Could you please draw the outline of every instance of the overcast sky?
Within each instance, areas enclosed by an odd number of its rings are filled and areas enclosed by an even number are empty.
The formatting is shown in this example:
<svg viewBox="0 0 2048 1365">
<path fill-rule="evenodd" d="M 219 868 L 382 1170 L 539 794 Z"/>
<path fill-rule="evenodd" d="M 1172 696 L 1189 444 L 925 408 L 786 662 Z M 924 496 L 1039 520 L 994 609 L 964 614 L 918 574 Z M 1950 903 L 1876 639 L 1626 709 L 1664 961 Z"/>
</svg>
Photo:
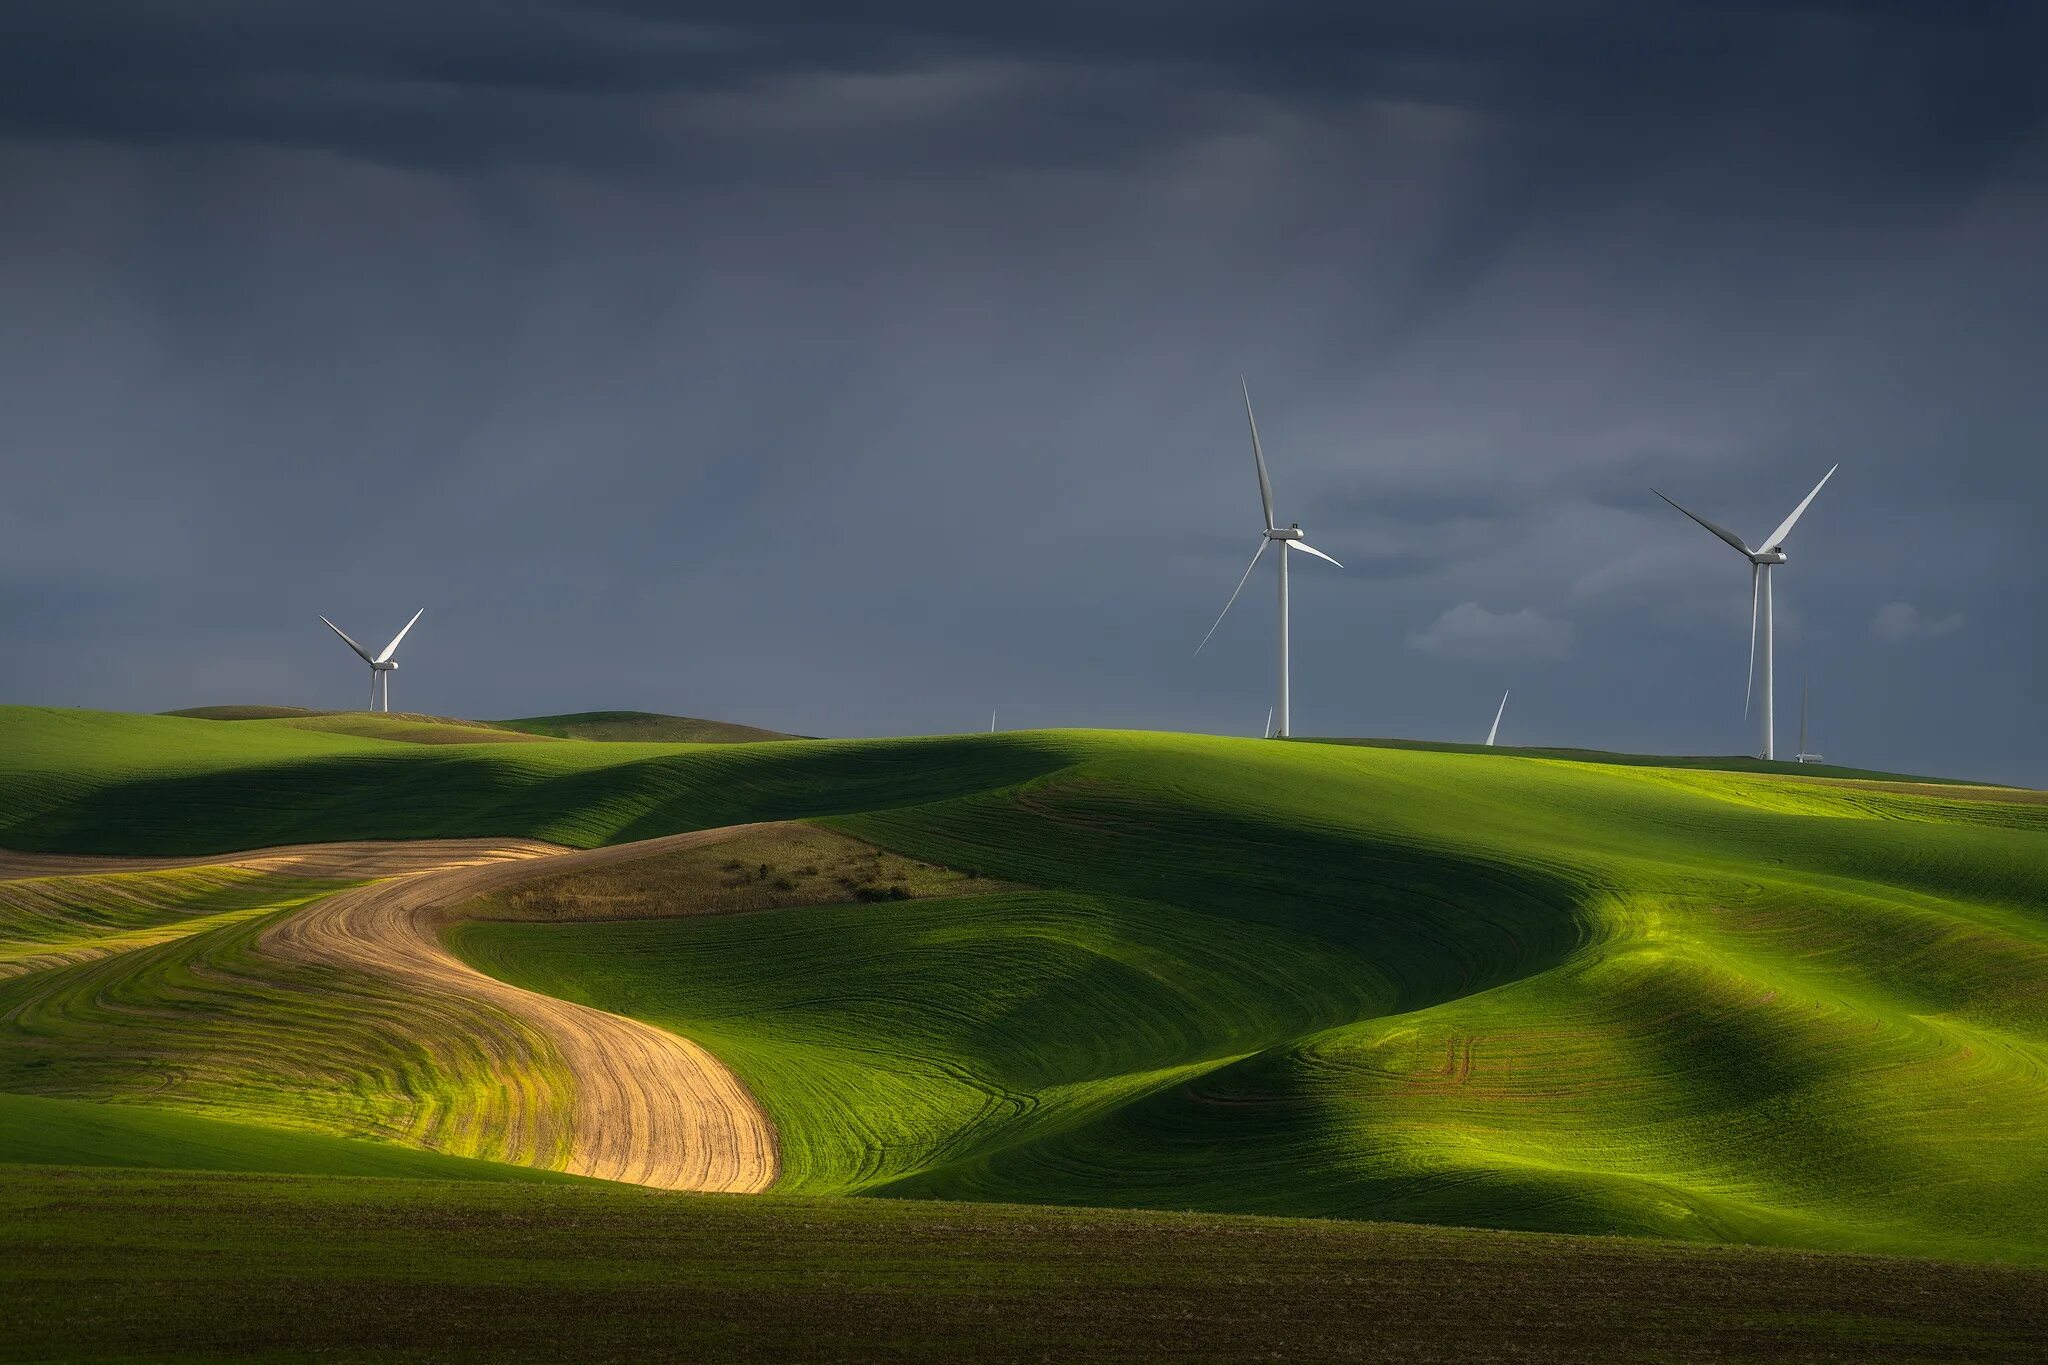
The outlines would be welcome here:
<svg viewBox="0 0 2048 1365">
<path fill-rule="evenodd" d="M 1477 740 L 1512 686 L 1502 741 L 1674 752 L 1753 750 L 1743 705 L 1749 581 L 1741 558 L 1657 500 L 1650 485 L 1758 540 L 1839 460 L 1778 570 L 1781 751 L 1794 747 L 1800 679 L 1812 676 L 1814 744 L 1830 761 L 2047 784 L 2043 430 L 2048 428 L 2048 19 L 2024 3 L 1679 4 L 1632 0 L 966 5 L 709 3 L 69 3 L 0 9 L 0 700 L 147 710 L 235 700 L 360 707 L 368 677 L 315 612 L 376 647 L 423 605 L 392 690 L 397 708 L 479 717 L 640 707 L 841 736 L 1047 724 L 1259 732 L 1273 687 L 1273 584 L 1263 571 L 1199 659 L 1189 657 L 1257 544 L 1259 510 L 1237 385 L 1249 377 L 1281 512 L 1347 567 L 1295 561 L 1295 732 Z"/>
</svg>

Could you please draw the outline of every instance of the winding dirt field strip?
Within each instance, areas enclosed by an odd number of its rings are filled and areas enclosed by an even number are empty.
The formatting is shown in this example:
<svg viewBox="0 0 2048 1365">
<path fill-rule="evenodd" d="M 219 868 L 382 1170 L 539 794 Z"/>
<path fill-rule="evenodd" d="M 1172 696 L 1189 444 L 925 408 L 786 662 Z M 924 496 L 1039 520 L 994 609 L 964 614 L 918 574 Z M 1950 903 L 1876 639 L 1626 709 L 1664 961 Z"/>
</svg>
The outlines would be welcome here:
<svg viewBox="0 0 2048 1365">
<path fill-rule="evenodd" d="M 534 877 L 664 854 L 774 827 L 755 823 L 575 852 L 537 841 L 447 840 L 309 845 L 198 859 L 121 859 L 0 853 L 0 879 L 205 865 L 234 865 L 311 877 L 384 880 L 324 898 L 269 927 L 258 944 L 285 959 L 368 972 L 422 994 L 461 996 L 497 1007 L 546 1039 L 562 1056 L 574 1079 L 566 1171 L 661 1188 L 743 1193 L 766 1189 L 780 1170 L 774 1127 L 740 1080 L 697 1044 L 639 1022 L 520 989 L 475 971 L 444 948 L 439 933 L 452 907 Z"/>
</svg>

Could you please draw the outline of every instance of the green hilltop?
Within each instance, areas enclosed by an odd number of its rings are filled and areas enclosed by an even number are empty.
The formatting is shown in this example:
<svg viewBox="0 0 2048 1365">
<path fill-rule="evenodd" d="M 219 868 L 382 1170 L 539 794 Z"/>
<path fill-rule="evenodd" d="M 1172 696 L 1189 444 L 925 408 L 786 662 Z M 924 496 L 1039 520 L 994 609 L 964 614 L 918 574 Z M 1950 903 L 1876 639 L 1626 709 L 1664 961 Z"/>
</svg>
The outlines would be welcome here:
<svg viewBox="0 0 2048 1365">
<path fill-rule="evenodd" d="M 610 742 L 696 743 L 743 743 L 795 738 L 785 733 L 740 724 L 640 711 L 599 711 L 514 719 L 494 722 L 498 727 L 549 737 Z"/>
<path fill-rule="evenodd" d="M 672 1027 L 724 1059 L 760 1097 L 782 1137 L 783 1192 L 1312 1216 L 2047 1262 L 2048 1101 L 2048 808 L 2027 792 L 1476 752 L 1089 731 L 759 744 L 417 743 L 289 725 L 0 707 L 0 848 L 199 855 L 280 843 L 441 835 L 531 836 L 584 847 L 769 817 L 807 820 L 959 876 L 897 901 L 837 895 L 745 913 L 558 923 L 477 917 L 452 933 L 458 952 L 507 981 Z M 224 886 L 184 870 L 111 896 L 108 925 L 0 919 L 0 936 L 145 935 L 83 960 L 0 979 L 0 1095 L 104 1102 L 277 1130 L 437 1146 L 456 1155 L 534 1164 L 489 1133 L 435 1134 L 419 1116 L 484 1089 L 432 1009 L 257 954 L 255 929 L 309 888 Z"/>
<path fill-rule="evenodd" d="M 603 711 L 484 721 L 419 714 L 364 711 L 323 711 L 284 706 L 226 705 L 189 708 L 164 714 L 175 717 L 238 722 L 270 722 L 288 728 L 421 743 L 467 743 L 545 739 L 570 739 L 603 742 L 703 743 L 741 743 L 794 738 L 784 733 L 733 723 L 638 711 Z"/>
</svg>

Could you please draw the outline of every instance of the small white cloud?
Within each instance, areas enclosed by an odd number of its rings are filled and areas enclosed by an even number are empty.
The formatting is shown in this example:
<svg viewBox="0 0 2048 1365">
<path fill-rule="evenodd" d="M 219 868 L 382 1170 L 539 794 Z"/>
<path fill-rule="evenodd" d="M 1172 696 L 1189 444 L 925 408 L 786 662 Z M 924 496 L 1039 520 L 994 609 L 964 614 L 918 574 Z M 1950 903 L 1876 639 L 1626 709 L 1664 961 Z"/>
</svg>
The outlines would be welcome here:
<svg viewBox="0 0 2048 1365">
<path fill-rule="evenodd" d="M 1531 659 L 1552 660 L 1564 657 L 1570 648 L 1572 632 L 1570 623 L 1555 621 L 1529 608 L 1509 613 L 1493 613 L 1473 602 L 1465 602 L 1444 612 L 1427 629 L 1409 636 L 1409 647 L 1420 652 L 1467 661 L 1497 661 Z"/>
<path fill-rule="evenodd" d="M 1944 636 L 1961 629 L 1966 620 L 1962 613 L 1954 613 L 1944 616 L 1930 616 L 1908 602 L 1896 601 L 1880 606 L 1872 620 L 1872 633 L 1879 640 L 1893 642 Z"/>
</svg>

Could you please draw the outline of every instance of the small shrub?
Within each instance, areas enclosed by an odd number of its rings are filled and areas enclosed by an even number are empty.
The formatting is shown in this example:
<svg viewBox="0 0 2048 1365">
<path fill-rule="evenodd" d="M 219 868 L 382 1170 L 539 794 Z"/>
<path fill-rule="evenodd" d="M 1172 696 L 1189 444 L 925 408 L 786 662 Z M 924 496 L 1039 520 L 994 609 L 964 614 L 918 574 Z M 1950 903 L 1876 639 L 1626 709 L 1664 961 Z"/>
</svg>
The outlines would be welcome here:
<svg viewBox="0 0 2048 1365">
<path fill-rule="evenodd" d="M 771 885 L 775 890 L 787 892 L 795 889 L 796 884 L 790 877 L 783 875 L 775 878 Z"/>
</svg>

